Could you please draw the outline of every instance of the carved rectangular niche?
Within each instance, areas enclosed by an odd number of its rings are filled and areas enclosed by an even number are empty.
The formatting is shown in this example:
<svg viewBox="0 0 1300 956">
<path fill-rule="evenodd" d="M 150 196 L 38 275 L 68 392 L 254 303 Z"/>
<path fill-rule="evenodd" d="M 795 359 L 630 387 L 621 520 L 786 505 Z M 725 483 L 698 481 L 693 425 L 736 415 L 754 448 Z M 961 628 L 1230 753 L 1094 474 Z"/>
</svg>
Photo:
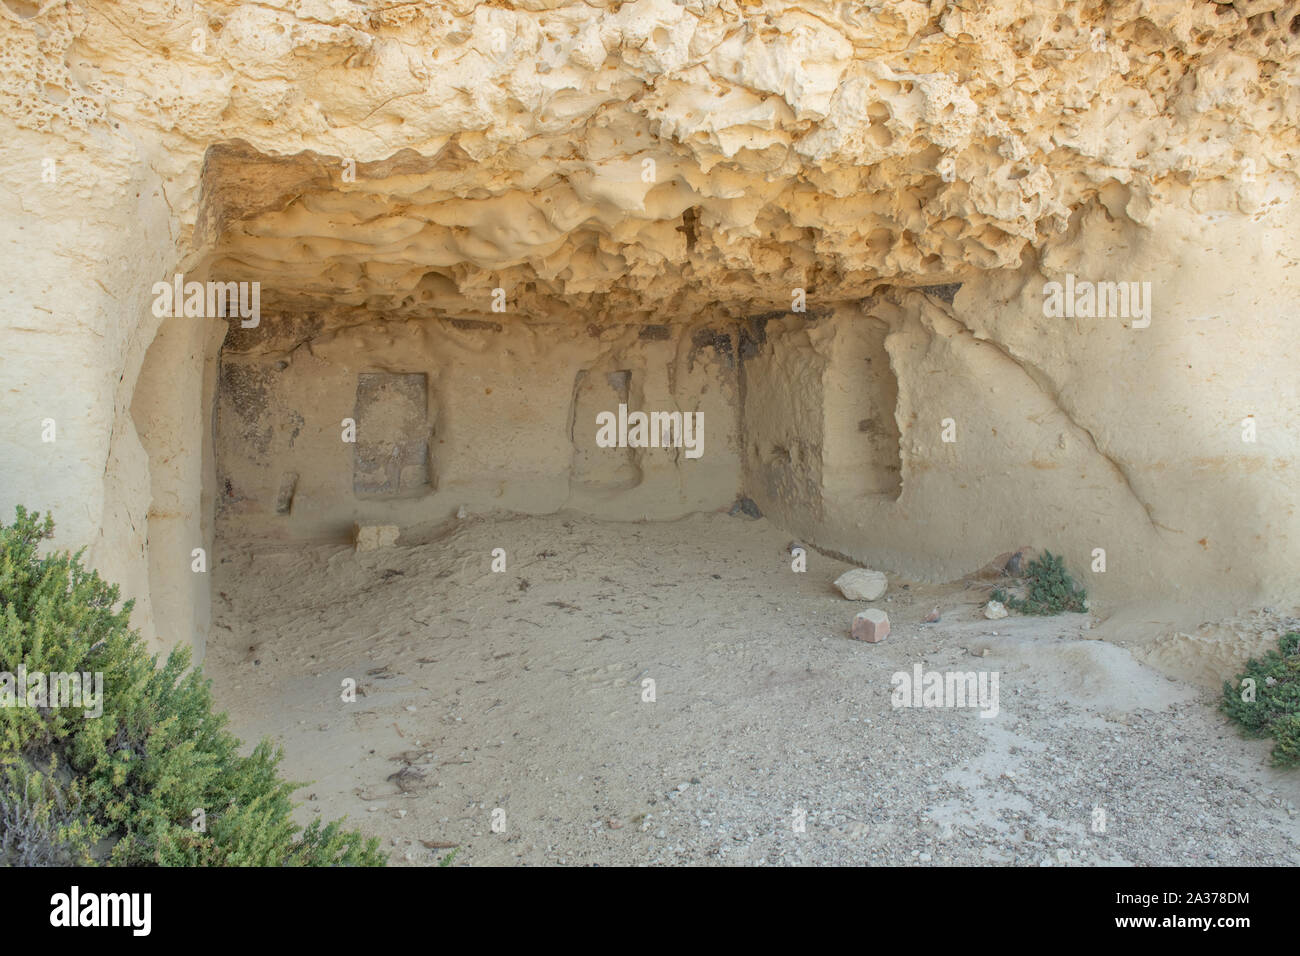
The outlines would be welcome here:
<svg viewBox="0 0 1300 956">
<path fill-rule="evenodd" d="M 357 425 L 352 489 L 360 497 L 410 497 L 431 492 L 436 486 L 430 456 L 433 415 L 429 400 L 427 376 L 423 373 L 368 372 L 359 374 L 356 393 L 355 418 Z"/>
</svg>

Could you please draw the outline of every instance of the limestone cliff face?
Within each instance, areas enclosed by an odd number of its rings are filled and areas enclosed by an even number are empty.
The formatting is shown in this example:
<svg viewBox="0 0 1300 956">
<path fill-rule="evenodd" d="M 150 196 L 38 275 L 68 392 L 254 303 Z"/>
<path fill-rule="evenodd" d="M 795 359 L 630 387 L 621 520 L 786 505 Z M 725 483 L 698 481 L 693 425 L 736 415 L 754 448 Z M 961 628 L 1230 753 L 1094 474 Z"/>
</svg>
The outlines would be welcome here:
<svg viewBox="0 0 1300 956">
<path fill-rule="evenodd" d="M 180 248 L 203 250 L 233 221 L 245 219 L 222 248 L 250 267 L 274 272 L 280 292 L 320 293 L 385 307 L 439 299 L 463 311 L 484 286 L 534 284 L 539 307 L 582 308 L 580 297 L 604 292 L 629 307 L 690 309 L 699 300 L 788 307 L 792 286 L 812 288 L 821 299 L 862 297 L 883 281 L 922 284 L 1019 264 L 1027 250 L 1065 232 L 1072 210 L 1099 201 L 1115 216 L 1146 223 L 1152 204 L 1209 205 L 1255 212 L 1272 174 L 1295 168 L 1300 93 L 1294 80 L 1300 6 L 1293 2 L 1016 3 L 746 4 L 642 0 L 628 4 L 518 5 L 357 3 L 337 1 L 250 4 L 44 4 L 26 20 L 8 4 L 1 95 L 9 120 L 21 130 L 52 135 L 48 152 L 66 168 L 64 191 L 99 206 L 123 190 L 119 172 L 154 173 L 172 211 Z M 206 228 L 195 235 L 206 150 L 236 139 L 269 156 L 315 153 L 283 164 L 228 153 L 214 157 Z"/>
<path fill-rule="evenodd" d="M 222 377 L 220 325 L 154 316 L 151 287 L 174 274 L 262 283 L 268 328 L 227 339 L 227 366 L 323 361 L 341 380 L 363 371 L 338 344 L 312 355 L 314 336 L 361 328 L 353 350 L 424 356 L 447 421 L 491 431 L 502 414 L 442 382 L 423 323 L 480 322 L 454 346 L 506 370 L 511 349 L 553 341 L 562 385 L 549 389 L 560 434 L 581 394 L 576 375 L 673 368 L 651 391 L 679 403 L 716 402 L 725 454 L 703 483 L 665 482 L 634 511 L 660 515 L 721 503 L 734 487 L 819 544 L 912 574 L 955 574 L 1019 543 L 1061 547 L 1080 570 L 1104 547 L 1109 570 L 1088 582 L 1103 597 L 1209 595 L 1240 601 L 1296 598 L 1299 400 L 1295 383 L 1300 210 L 1295 199 L 1300 107 L 1300 2 L 819 2 L 409 3 L 283 0 L 255 3 L 0 2 L 0 167 L 4 177 L 2 501 L 55 510 L 62 544 L 91 544 L 95 560 L 166 621 L 164 641 L 202 625 L 203 585 L 187 577 L 190 546 L 211 545 L 223 433 L 210 427 Z M 1043 286 L 1076 281 L 1149 284 L 1149 320 L 1117 314 L 1046 315 Z M 516 481 L 554 480 L 536 508 L 567 502 L 575 451 L 567 447 Z M 258 514 L 295 462 L 249 463 L 245 509 Z M 690 343 L 724 339 L 729 349 L 708 351 L 717 386 L 691 378 Z M 301 365 L 282 393 L 300 416 L 313 379 Z M 308 487 L 337 505 L 348 485 L 336 477 Z M 58 441 L 41 442 L 44 419 L 58 422 Z M 664 340 L 627 330 L 672 325 Z M 447 466 L 470 484 L 464 458 Z"/>
</svg>

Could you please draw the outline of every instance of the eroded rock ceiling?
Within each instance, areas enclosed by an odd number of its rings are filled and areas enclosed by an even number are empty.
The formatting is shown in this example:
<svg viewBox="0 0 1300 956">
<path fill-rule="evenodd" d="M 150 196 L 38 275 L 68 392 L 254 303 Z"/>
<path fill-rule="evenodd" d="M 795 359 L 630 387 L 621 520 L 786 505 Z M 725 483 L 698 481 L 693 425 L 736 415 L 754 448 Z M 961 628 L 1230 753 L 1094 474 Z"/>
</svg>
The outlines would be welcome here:
<svg viewBox="0 0 1300 956">
<path fill-rule="evenodd" d="M 24 127 L 160 141 L 166 152 L 137 159 L 157 169 L 185 230 L 179 241 L 202 251 L 221 278 L 262 279 L 279 297 L 363 307 L 394 314 L 487 312 L 491 289 L 506 289 L 512 312 L 689 314 L 712 303 L 788 310 L 795 287 L 822 301 L 861 298 L 882 284 L 949 284 L 972 272 L 1018 265 L 1028 250 L 1067 229 L 1073 212 L 1089 202 L 1141 223 L 1156 202 L 1249 207 L 1254 178 L 1298 166 L 1300 0 L 1128 0 L 1124 2 L 891 0 L 884 2 L 677 0 L 566 4 L 536 0 L 507 4 L 271 0 L 265 3 L 25 3 L 7 2 L 1 104 Z M 106 165 L 121 158 L 99 144 Z"/>
<path fill-rule="evenodd" d="M 972 272 L 1018 265 L 1028 249 L 1067 229 L 1072 211 L 1091 202 L 1140 223 L 1153 202 L 1198 189 L 1210 203 L 1248 204 L 1255 175 L 1296 165 L 1300 2 L 1002 3 L 969 8 L 940 2 L 753 4 L 643 0 L 607 8 L 516 3 L 515 10 L 466 4 L 299 4 L 296 12 L 242 6 L 220 21 L 218 47 L 244 76 L 228 88 L 222 114 L 259 112 L 284 129 L 355 126 L 365 142 L 277 157 L 243 141 L 216 146 L 207 153 L 201 234 L 213 243 L 212 272 L 224 278 L 261 279 L 279 301 L 357 306 L 392 315 L 489 313 L 493 289 L 504 288 L 511 312 L 590 318 L 594 313 L 673 318 L 718 304 L 738 312 L 789 307 L 796 287 L 821 302 L 862 298 L 885 284 L 921 286 L 957 282 Z M 315 64 L 310 95 L 291 81 L 300 58 Z M 272 139 L 282 154 L 296 142 L 284 133 Z"/>
</svg>

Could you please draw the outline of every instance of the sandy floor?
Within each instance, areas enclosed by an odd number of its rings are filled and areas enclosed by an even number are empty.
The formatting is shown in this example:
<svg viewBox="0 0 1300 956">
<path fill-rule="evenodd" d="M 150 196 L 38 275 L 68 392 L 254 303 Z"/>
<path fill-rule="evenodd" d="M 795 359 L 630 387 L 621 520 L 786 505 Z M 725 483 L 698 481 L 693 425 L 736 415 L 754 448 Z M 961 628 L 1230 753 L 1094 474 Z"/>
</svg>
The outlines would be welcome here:
<svg viewBox="0 0 1300 956">
<path fill-rule="evenodd" d="M 330 545 L 282 551 L 223 542 L 215 580 L 217 625 L 205 665 L 234 729 L 246 742 L 267 734 L 283 744 L 288 777 L 313 782 L 300 793 L 302 818 L 342 816 L 384 841 L 397 865 L 435 865 L 456 845 L 455 864 L 1136 864 L 1300 864 L 1300 775 L 1269 770 L 1266 743 L 1241 740 L 1213 708 L 1214 694 L 1139 665 L 1123 646 L 1090 639 L 1090 617 L 982 619 L 979 588 L 892 581 L 884 600 L 894 631 L 880 646 L 851 641 L 847 626 L 861 604 L 844 601 L 830 584 L 849 565 L 812 553 L 805 574 L 791 572 L 787 536 L 762 520 L 712 515 L 656 524 L 611 524 L 563 514 L 545 518 L 467 519 L 430 543 L 365 554 Z M 973 709 L 892 707 L 891 675 L 919 664 L 926 670 L 999 672 L 1000 712 L 989 720 Z M 507 571 L 490 573 L 493 548 L 507 549 Z M 346 677 L 361 686 L 355 704 L 340 699 Z M 643 701 L 645 679 L 654 680 L 655 701 Z M 942 621 L 921 623 L 936 604 Z"/>
</svg>

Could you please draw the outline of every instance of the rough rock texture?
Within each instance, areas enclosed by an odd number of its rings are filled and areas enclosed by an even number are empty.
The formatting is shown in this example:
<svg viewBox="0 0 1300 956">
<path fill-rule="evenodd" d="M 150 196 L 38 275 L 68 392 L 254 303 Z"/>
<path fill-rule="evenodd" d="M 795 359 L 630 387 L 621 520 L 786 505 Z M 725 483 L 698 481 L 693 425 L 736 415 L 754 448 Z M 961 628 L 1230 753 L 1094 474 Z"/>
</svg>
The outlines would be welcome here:
<svg viewBox="0 0 1300 956">
<path fill-rule="evenodd" d="M 365 517 L 382 462 L 356 472 L 356 448 L 290 452 L 337 429 L 363 374 L 426 375 L 426 437 L 400 453 L 392 508 L 446 509 L 436 482 L 502 481 L 510 506 L 545 512 L 569 502 L 607 515 L 643 518 L 725 505 L 739 490 L 809 543 L 916 576 L 959 575 L 1023 543 L 1060 550 L 1097 596 L 1114 601 L 1161 596 L 1189 609 L 1297 598 L 1297 468 L 1300 210 L 1295 197 L 1300 99 L 1300 3 L 1277 0 L 902 2 L 883 4 L 686 2 L 473 4 L 270 0 L 258 3 L 0 2 L 0 164 L 7 273 L 0 289 L 1 502 L 55 511 L 60 546 L 89 546 L 91 559 L 138 600 L 136 619 L 163 644 L 203 640 L 208 586 L 189 571 L 191 547 L 215 548 L 213 516 L 245 508 L 290 522 L 279 533 L 326 531 Z M 708 412 L 710 448 L 689 480 L 677 461 L 591 458 L 569 423 L 610 374 L 641 371 L 647 395 Z M 263 283 L 263 325 L 249 330 L 207 319 L 158 318 L 151 310 L 154 282 L 186 278 Z M 1044 316 L 1042 285 L 1065 278 L 1151 283 L 1152 322 Z M 473 377 L 513 380 L 536 393 L 493 400 Z M 537 415 L 529 444 L 491 422 Z M 437 445 L 479 431 L 485 444 Z M 44 420 L 57 422 L 57 441 L 41 441 Z M 1107 571 L 1088 573 L 1101 547 Z"/>
<path fill-rule="evenodd" d="M 888 588 L 887 576 L 881 572 L 865 569 L 852 569 L 839 576 L 833 584 L 846 599 L 857 601 L 872 601 L 882 596 Z"/>
<path fill-rule="evenodd" d="M 890 631 L 890 624 L 887 613 L 877 608 L 869 608 L 854 615 L 851 626 L 851 635 L 854 639 L 871 643 L 879 643 L 887 637 Z"/>
<path fill-rule="evenodd" d="M 354 529 L 354 547 L 357 552 L 368 552 L 393 547 L 396 543 L 400 535 L 400 527 L 393 525 L 357 525 Z"/>
<path fill-rule="evenodd" d="M 1001 601 L 993 600 L 989 600 L 986 604 L 983 613 L 984 617 L 989 620 L 998 620 L 1008 617 L 1008 612 L 1005 606 Z"/>
</svg>

